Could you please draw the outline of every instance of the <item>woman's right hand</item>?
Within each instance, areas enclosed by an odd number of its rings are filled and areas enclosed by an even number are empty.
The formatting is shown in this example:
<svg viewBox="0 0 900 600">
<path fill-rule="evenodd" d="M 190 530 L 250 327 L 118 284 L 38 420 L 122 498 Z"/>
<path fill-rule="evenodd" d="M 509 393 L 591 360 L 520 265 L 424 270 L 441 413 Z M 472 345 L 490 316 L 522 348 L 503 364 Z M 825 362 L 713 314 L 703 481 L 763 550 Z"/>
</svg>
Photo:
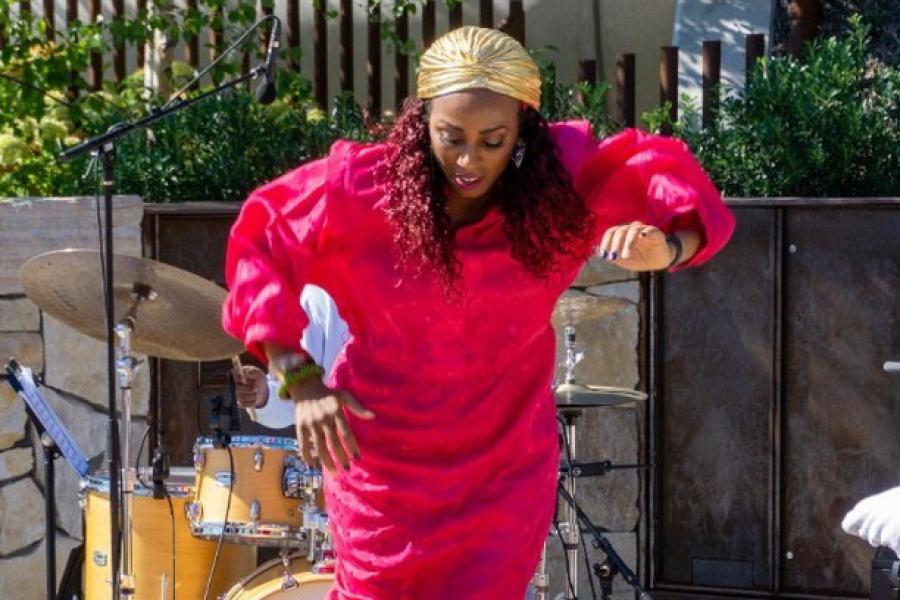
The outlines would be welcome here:
<svg viewBox="0 0 900 600">
<path fill-rule="evenodd" d="M 359 449 L 354 435 L 346 420 L 343 409 L 346 408 L 360 418 L 369 420 L 375 417 L 374 413 L 362 406 L 350 392 L 329 388 L 317 378 L 311 378 L 291 387 L 289 393 L 295 404 L 295 420 L 297 437 L 303 459 L 310 465 L 316 464 L 313 457 L 313 446 L 317 451 L 318 457 L 324 467 L 333 473 L 337 472 L 336 462 L 345 469 L 349 469 L 351 456 L 354 460 L 359 458 Z"/>
</svg>

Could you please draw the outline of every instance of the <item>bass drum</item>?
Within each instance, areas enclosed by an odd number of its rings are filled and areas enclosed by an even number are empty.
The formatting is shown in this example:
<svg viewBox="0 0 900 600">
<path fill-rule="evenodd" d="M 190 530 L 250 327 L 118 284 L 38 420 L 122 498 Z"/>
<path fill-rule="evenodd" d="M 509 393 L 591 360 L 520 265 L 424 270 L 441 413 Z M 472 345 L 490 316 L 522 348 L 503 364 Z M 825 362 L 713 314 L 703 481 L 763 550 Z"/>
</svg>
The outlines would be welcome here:
<svg viewBox="0 0 900 600">
<path fill-rule="evenodd" d="M 173 467 L 165 484 L 172 501 L 175 532 L 175 574 L 172 573 L 172 523 L 167 499 L 153 499 L 151 488 L 136 482 L 133 500 L 133 567 L 135 579 L 135 600 L 157 600 L 161 598 L 202 599 L 217 543 L 192 537 L 185 509 L 193 493 L 194 469 Z M 83 579 L 85 600 L 108 600 L 111 596 L 109 478 L 105 473 L 83 479 L 81 492 L 85 527 L 85 551 Z M 210 598 L 216 598 L 257 565 L 255 547 L 223 544 L 210 590 Z"/>
<path fill-rule="evenodd" d="M 281 558 L 274 559 L 263 564 L 258 569 L 238 583 L 224 596 L 224 600 L 325 600 L 333 586 L 334 574 L 312 574 L 312 568 L 304 554 L 296 553 L 288 556 L 286 566 Z"/>
</svg>

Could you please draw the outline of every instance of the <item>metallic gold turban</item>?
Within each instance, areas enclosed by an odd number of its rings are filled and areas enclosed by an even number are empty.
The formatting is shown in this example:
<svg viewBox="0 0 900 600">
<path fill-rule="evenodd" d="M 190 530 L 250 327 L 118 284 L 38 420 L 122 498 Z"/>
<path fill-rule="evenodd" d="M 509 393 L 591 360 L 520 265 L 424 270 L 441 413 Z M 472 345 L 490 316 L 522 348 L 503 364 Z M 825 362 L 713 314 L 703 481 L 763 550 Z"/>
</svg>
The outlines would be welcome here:
<svg viewBox="0 0 900 600">
<path fill-rule="evenodd" d="M 467 26 L 453 30 L 437 39 L 422 56 L 417 81 L 417 96 L 423 100 L 446 94 L 476 88 L 483 88 L 512 97 L 537 109 L 540 105 L 540 74 L 537 66 L 523 46 L 513 38 L 495 29 Z"/>
</svg>

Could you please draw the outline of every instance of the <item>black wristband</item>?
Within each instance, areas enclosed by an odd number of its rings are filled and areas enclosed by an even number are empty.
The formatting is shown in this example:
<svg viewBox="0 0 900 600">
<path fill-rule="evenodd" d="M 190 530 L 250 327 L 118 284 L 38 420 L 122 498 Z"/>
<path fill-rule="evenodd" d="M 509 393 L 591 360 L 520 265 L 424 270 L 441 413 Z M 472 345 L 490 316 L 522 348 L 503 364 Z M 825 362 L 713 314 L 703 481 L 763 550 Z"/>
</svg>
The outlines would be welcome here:
<svg viewBox="0 0 900 600">
<path fill-rule="evenodd" d="M 670 234 L 666 236 L 666 244 L 672 244 L 675 248 L 675 254 L 671 262 L 667 265 L 666 269 L 671 268 L 679 263 L 682 257 L 683 251 L 683 244 L 680 238 L 674 234 Z"/>
</svg>

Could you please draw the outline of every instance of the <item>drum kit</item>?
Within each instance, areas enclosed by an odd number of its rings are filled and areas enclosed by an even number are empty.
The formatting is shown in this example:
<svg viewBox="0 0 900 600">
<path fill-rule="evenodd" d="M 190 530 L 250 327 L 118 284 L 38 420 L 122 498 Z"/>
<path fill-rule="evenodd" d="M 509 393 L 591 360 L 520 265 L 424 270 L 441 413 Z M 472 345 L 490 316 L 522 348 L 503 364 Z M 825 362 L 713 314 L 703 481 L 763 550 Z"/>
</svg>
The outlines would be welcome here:
<svg viewBox="0 0 900 600">
<path fill-rule="evenodd" d="M 226 292 L 216 284 L 191 273 L 157 261 L 114 254 L 113 290 L 117 342 L 116 367 L 123 435 L 121 471 L 111 478 L 109 471 L 98 470 L 83 477 L 79 496 L 85 525 L 81 599 L 96 600 L 113 596 L 117 572 L 121 597 L 140 599 L 196 599 L 257 600 L 278 598 L 308 600 L 325 598 L 332 586 L 336 562 L 324 500 L 322 471 L 300 460 L 295 438 L 239 435 L 226 430 L 195 440 L 192 466 L 138 467 L 129 453 L 131 434 L 131 386 L 137 364 L 136 352 L 159 358 L 190 361 L 220 360 L 241 354 L 243 347 L 220 329 L 219 314 Z M 607 560 L 594 568 L 607 598 L 612 586 L 603 587 L 601 573 L 622 575 L 635 586 L 638 581 L 574 501 L 577 477 L 600 475 L 613 469 L 643 466 L 575 462 L 576 421 L 585 410 L 637 402 L 647 396 L 631 390 L 578 385 L 573 372 L 583 354 L 576 351 L 574 330 L 566 327 L 566 381 L 555 388 L 565 454 L 560 470 L 560 498 L 565 501 L 562 520 L 554 524 L 552 534 L 563 541 L 569 582 L 563 598 L 577 599 L 578 556 L 582 530 L 594 535 L 594 546 L 607 554 Z M 44 311 L 88 336 L 106 341 L 106 311 L 99 291 L 104 289 L 98 251 L 69 249 L 42 254 L 27 261 L 20 271 L 25 294 Z M 549 599 L 546 546 L 530 592 L 538 600 Z M 118 548 L 113 548 L 114 493 L 120 490 Z M 257 549 L 263 547 L 279 556 L 257 567 Z"/>
</svg>

